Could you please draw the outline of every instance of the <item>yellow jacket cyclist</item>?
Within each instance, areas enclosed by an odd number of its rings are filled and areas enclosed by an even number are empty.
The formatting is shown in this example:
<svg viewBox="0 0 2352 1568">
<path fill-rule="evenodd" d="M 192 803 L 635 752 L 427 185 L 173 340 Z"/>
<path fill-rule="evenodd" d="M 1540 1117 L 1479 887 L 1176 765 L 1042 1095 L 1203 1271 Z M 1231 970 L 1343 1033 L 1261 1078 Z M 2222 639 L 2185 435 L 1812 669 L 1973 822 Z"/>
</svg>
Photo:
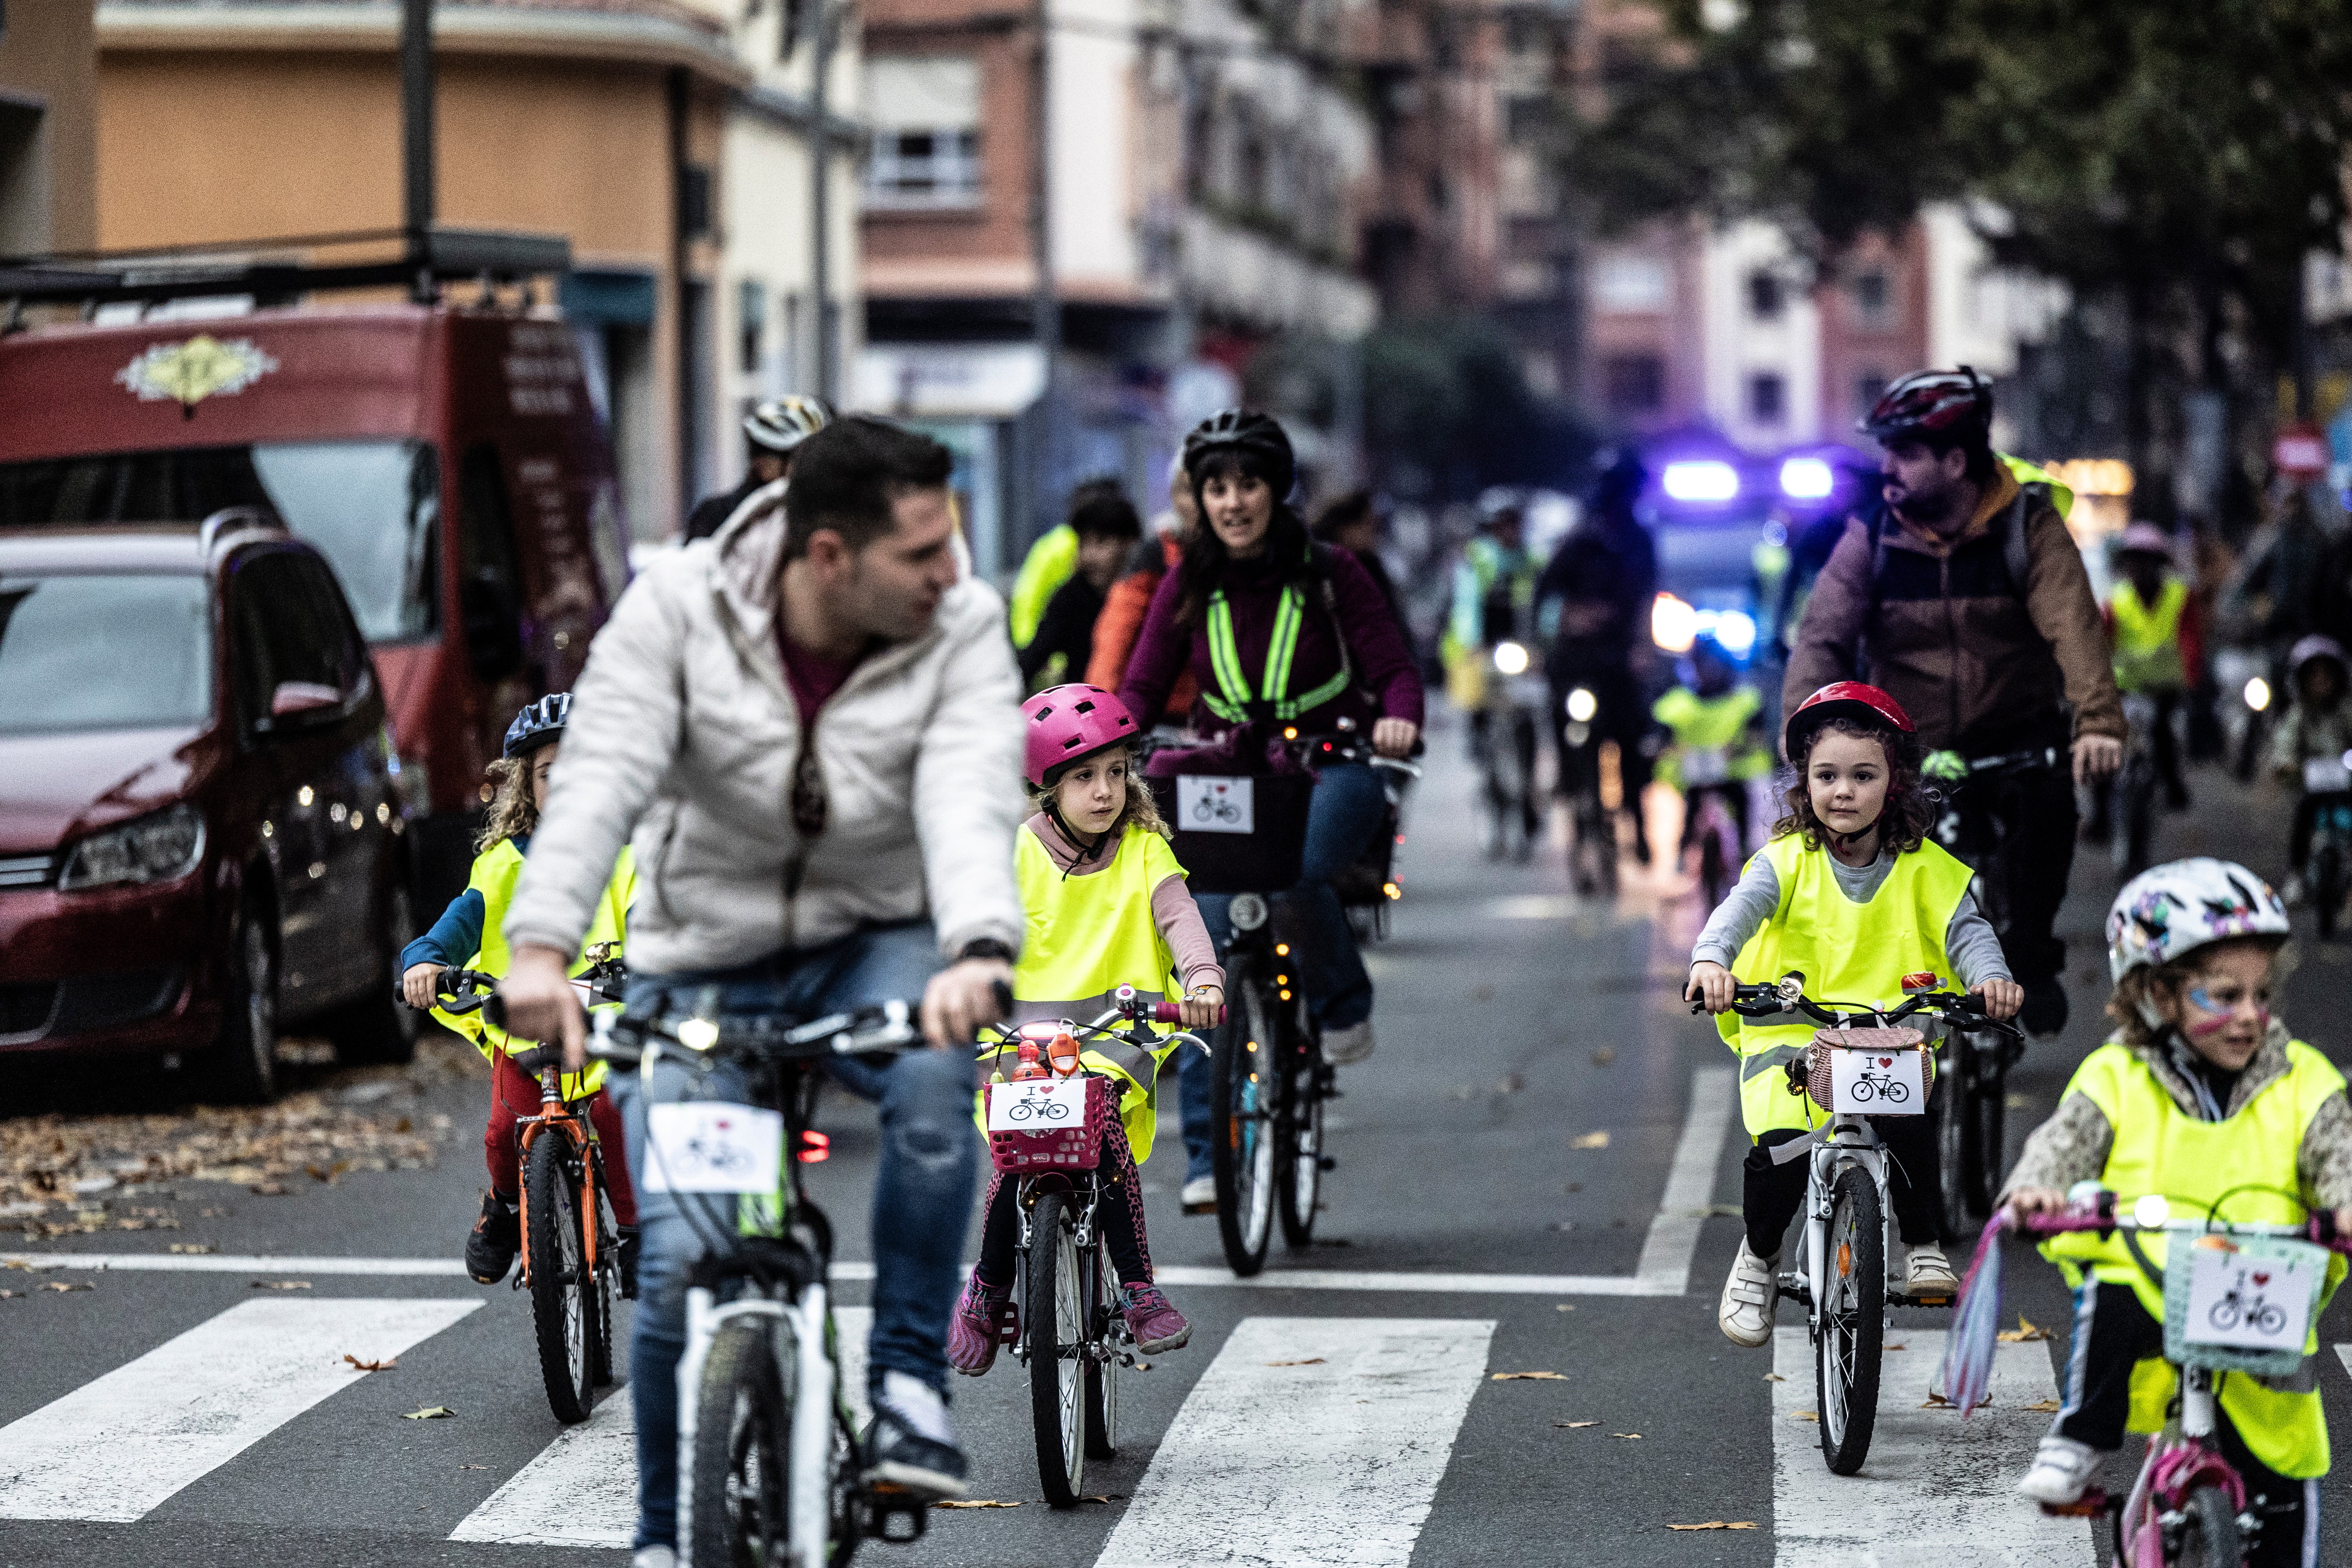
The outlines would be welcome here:
<svg viewBox="0 0 2352 1568">
<path fill-rule="evenodd" d="M 1899 1004 L 1906 974 L 1926 972 L 1982 992 L 1994 1017 L 2012 1016 L 2022 996 L 2008 973 L 1994 932 L 1972 905 L 1969 869 L 1925 837 L 1931 810 L 1919 780 L 1917 742 L 1907 713 L 1880 689 L 1843 681 L 1816 690 L 1788 720 L 1785 746 L 1800 774 L 1787 794 L 1788 814 L 1703 931 L 1694 952 L 1687 994 L 1717 1013 L 1721 1034 L 1739 1055 L 1742 1118 L 1753 1142 L 1743 1167 L 1745 1235 L 1719 1302 L 1718 1325 L 1734 1342 L 1752 1348 L 1769 1340 L 1777 1301 L 1773 1278 L 1785 1233 L 1803 1203 L 1808 1163 L 1791 1148 L 1829 1119 L 1789 1082 L 1784 1067 L 1801 1058 L 1816 1026 L 1742 1018 L 1727 1010 L 1736 979 L 1755 983 L 1801 970 L 1808 994 L 1825 1001 Z M 1906 1251 L 1906 1289 L 1915 1293 L 1957 1292 L 1957 1281 L 1938 1243 L 1938 1151 L 1926 1115 L 1872 1118 L 1895 1163 L 1891 1202 Z"/>
<path fill-rule="evenodd" d="M 2019 1211 L 2057 1209 L 2076 1182 L 2094 1182 L 2114 1192 L 2125 1211 L 2141 1195 L 2162 1194 L 2176 1216 L 2207 1215 L 2242 1223 L 2301 1224 L 2314 1209 L 2335 1209 L 2339 1226 L 2352 1221 L 2352 1115 L 2341 1073 L 2268 1012 L 2278 952 L 2290 930 L 2279 896 L 2243 866 L 2202 858 L 2152 868 L 2118 893 L 2107 922 L 2116 1031 L 2078 1068 L 2054 1115 L 2028 1138 L 2003 1199 Z M 2042 1247 L 2077 1292 L 2063 1405 L 2019 1489 L 2040 1502 L 2079 1500 L 2105 1455 L 2121 1447 L 2125 1431 L 2154 1432 L 2163 1425 L 2178 1376 L 2163 1356 L 2165 1237 L 2141 1238 L 2155 1279 L 2138 1266 L 2120 1238 L 2086 1234 L 2053 1238 Z M 2282 1378 L 2219 1373 L 2217 1438 L 2265 1519 L 2256 1563 L 2317 1563 L 2317 1479 L 2329 1469 L 2329 1442 L 2320 1399 L 2315 1319 L 2300 1372 Z M 2331 1294 L 2345 1274 L 2344 1259 L 2331 1258 L 2326 1287 Z"/>
<path fill-rule="evenodd" d="M 1038 810 L 1017 837 L 1016 869 L 1027 921 L 1013 985 L 1019 1019 L 1090 1021 L 1107 1010 L 1118 987 L 1130 984 L 1148 1003 L 1182 995 L 1187 1026 L 1204 1027 L 1217 1017 L 1223 979 L 1208 933 L 1170 847 L 1151 793 L 1131 771 L 1139 729 L 1119 700 L 1098 688 L 1074 682 L 1047 689 L 1025 702 L 1027 775 Z M 1137 1164 L 1149 1156 L 1154 1139 L 1160 1076 L 1174 1041 L 1149 1049 L 1097 1039 L 1082 1054 L 1083 1066 L 1119 1085 L 1118 1122 L 1107 1130 L 1097 1176 L 1109 1188 L 1102 1206 L 1104 1241 L 1119 1279 L 1122 1311 L 1140 1349 L 1151 1353 L 1180 1348 L 1189 1338 L 1189 1326 L 1153 1283 Z M 950 1324 L 948 1359 L 959 1372 L 976 1376 L 989 1370 L 1011 1309 L 1018 1181 L 994 1171 L 984 1204 L 980 1257 Z M 1012 1069 L 1008 1053 L 993 1053 L 992 1076 Z"/>
<path fill-rule="evenodd" d="M 426 933 L 404 948 L 401 961 L 404 994 L 413 1005 L 429 1005 L 442 969 L 459 967 L 503 976 L 509 959 L 503 926 L 559 747 L 572 698 L 557 693 L 524 708 L 508 730 L 502 757 L 490 770 L 498 785 L 467 887 Z M 465 1246 L 468 1272 L 478 1283 L 495 1283 L 504 1278 L 519 1247 L 517 1119 L 539 1114 L 542 1096 L 537 1080 L 515 1066 L 510 1054 L 531 1048 L 532 1041 L 516 1041 L 476 1013 L 455 1015 L 433 1009 L 436 1019 L 473 1041 L 493 1065 L 492 1106 L 483 1142 L 491 1185 Z M 606 1191 L 624 1237 L 621 1257 L 627 1292 L 633 1296 L 636 1216 L 619 1115 L 601 1089 L 604 1066 L 593 1062 L 582 1075 L 563 1074 L 561 1090 L 567 1101 L 583 1100 L 599 1142 L 604 1146 Z M 587 948 L 624 942 L 635 883 L 633 858 L 625 847 L 599 904 L 572 973 L 588 968 Z"/>
</svg>

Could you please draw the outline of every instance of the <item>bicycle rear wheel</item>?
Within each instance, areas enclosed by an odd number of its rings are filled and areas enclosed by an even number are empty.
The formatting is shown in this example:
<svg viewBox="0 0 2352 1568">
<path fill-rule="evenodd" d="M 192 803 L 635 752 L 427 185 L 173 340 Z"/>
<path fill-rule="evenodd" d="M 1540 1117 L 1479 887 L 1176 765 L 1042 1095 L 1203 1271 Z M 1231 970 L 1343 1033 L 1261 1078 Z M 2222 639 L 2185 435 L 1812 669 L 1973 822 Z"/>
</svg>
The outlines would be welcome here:
<svg viewBox="0 0 2352 1568">
<path fill-rule="evenodd" d="M 595 1383 L 595 1287 L 585 1266 L 578 1189 L 566 1160 L 567 1140 L 551 1130 L 533 1142 L 525 1175 L 528 1258 L 533 1323 L 543 1380 L 554 1415 L 566 1424 L 584 1421 L 592 1410 Z"/>
<path fill-rule="evenodd" d="M 1227 993 L 1234 1001 L 1216 1037 L 1212 1107 L 1213 1163 L 1220 1237 L 1227 1261 L 1237 1276 L 1252 1277 L 1265 1267 L 1276 1205 L 1277 1073 L 1273 1067 L 1282 1042 L 1265 993 L 1265 978 L 1252 962 L 1244 961 Z"/>
<path fill-rule="evenodd" d="M 1833 1180 L 1822 1301 L 1818 1309 L 1814 1334 L 1820 1440 L 1826 1462 L 1833 1474 L 1853 1475 L 1862 1468 L 1873 1436 L 1881 1374 L 1885 1303 L 1885 1223 L 1876 1184 L 1864 1167 L 1848 1164 Z"/>
<path fill-rule="evenodd" d="M 789 1561 L 789 1485 L 791 1412 L 766 1318 L 729 1321 L 718 1329 L 703 1363 L 697 1399 L 697 1420 L 680 1514 L 680 1560 L 724 1568 L 753 1568 Z"/>
<path fill-rule="evenodd" d="M 1940 1068 L 1929 1094 L 1929 1111 L 1936 1136 L 1939 1165 L 1938 1223 L 1944 1240 L 1956 1240 L 1966 1237 L 1973 1198 L 1972 1173 L 1969 1165 L 1969 1123 L 1960 1062 L 1968 1046 L 1955 1037 L 1947 1051 L 1948 1068 Z"/>
<path fill-rule="evenodd" d="M 1971 1213 L 1979 1219 L 1991 1214 L 2004 1169 L 2006 1091 L 2005 1074 L 1990 1070 L 1970 1083 L 1962 1107 L 1968 1121 L 1966 1192 Z"/>
<path fill-rule="evenodd" d="M 1323 1068 L 1303 1034 L 1291 1053 L 1296 1063 L 1289 1074 L 1289 1089 L 1280 1122 L 1282 1130 L 1276 1151 L 1277 1210 L 1286 1244 L 1294 1249 L 1310 1246 L 1318 1206 L 1324 1154 L 1324 1099 L 1320 1089 Z"/>
<path fill-rule="evenodd" d="M 1067 1217 L 1068 1195 L 1054 1191 L 1037 1197 L 1031 1211 L 1031 1246 L 1027 1259 L 1024 1327 L 1030 1349 L 1029 1371 L 1035 1450 L 1046 1502 L 1057 1510 L 1076 1507 L 1082 1489 L 1087 1452 L 1086 1342 L 1088 1319 L 1085 1277 Z"/>
</svg>

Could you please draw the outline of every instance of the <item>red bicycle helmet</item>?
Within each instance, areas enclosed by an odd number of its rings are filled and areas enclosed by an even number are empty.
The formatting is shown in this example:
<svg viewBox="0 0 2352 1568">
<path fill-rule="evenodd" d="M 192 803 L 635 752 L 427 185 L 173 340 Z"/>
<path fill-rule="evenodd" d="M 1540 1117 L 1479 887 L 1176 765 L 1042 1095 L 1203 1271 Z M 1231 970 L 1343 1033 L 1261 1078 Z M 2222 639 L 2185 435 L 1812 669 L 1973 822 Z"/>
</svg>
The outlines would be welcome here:
<svg viewBox="0 0 2352 1568">
<path fill-rule="evenodd" d="M 1972 437 L 1979 441 L 1989 437 L 1993 410 L 1992 390 L 1972 367 L 1963 364 L 1956 371 L 1923 371 L 1903 377 L 1888 387 L 1856 427 L 1883 446 L 1906 437 L 1936 437 L 1957 440 Z"/>
<path fill-rule="evenodd" d="M 1026 722 L 1024 775 L 1031 785 L 1044 789 L 1061 770 L 1099 752 L 1132 742 L 1139 732 L 1131 714 L 1113 693 L 1086 683 L 1064 683 L 1037 693 L 1024 703 L 1022 710 Z"/>
<path fill-rule="evenodd" d="M 1785 725 L 1783 741 L 1786 755 L 1794 762 L 1802 759 L 1814 730 L 1829 720 L 1841 718 L 1869 724 L 1889 725 L 1906 734 L 1915 733 L 1915 726 L 1901 705 L 1883 689 L 1860 681 L 1839 681 L 1820 688 L 1790 714 Z"/>
</svg>

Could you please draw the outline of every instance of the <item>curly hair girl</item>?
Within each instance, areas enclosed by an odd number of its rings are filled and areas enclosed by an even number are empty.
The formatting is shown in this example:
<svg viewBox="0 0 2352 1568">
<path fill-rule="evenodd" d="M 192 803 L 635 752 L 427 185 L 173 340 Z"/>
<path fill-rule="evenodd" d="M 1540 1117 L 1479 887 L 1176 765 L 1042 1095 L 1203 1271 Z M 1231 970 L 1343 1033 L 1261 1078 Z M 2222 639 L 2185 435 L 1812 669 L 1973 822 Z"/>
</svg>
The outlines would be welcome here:
<svg viewBox="0 0 2352 1568">
<path fill-rule="evenodd" d="M 1783 794 L 1784 815 L 1773 825 L 1773 837 L 1801 835 L 1807 848 L 1819 848 L 1842 836 L 1818 816 L 1809 774 L 1811 757 L 1824 737 L 1837 735 L 1878 742 L 1884 754 L 1887 772 L 1885 803 L 1874 822 L 1859 825 L 1858 832 L 1878 829 L 1881 854 L 1903 854 L 1918 848 L 1936 818 L 1937 805 L 1924 784 L 1920 770 L 1921 754 L 1916 737 L 1895 727 L 1841 717 L 1822 721 L 1806 739 L 1806 756 L 1793 759 Z"/>
</svg>

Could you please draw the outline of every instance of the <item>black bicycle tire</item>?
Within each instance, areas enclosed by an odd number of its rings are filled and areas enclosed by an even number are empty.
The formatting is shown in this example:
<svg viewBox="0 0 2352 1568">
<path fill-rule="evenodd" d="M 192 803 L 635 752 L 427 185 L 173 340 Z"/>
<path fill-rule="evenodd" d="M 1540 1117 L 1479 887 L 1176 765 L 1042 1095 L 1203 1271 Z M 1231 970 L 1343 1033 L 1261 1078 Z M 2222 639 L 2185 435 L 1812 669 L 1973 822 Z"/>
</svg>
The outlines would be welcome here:
<svg viewBox="0 0 2352 1568">
<path fill-rule="evenodd" d="M 541 1371 L 551 1410 L 559 1421 L 572 1425 L 588 1419 L 593 1402 L 593 1294 L 583 1265 L 576 1185 L 566 1165 L 566 1140 L 551 1130 L 533 1142 L 525 1175 L 531 1314 Z M 576 1361 L 565 1330 L 565 1298 L 570 1297 L 579 1311 L 581 1342 Z"/>
<path fill-rule="evenodd" d="M 614 1382 L 614 1337 L 619 1300 L 617 1246 L 617 1230 L 611 1221 L 607 1191 L 599 1181 L 597 1185 L 598 1213 L 597 1246 L 598 1260 L 592 1293 L 594 1319 L 592 1341 L 594 1382 L 598 1387 L 608 1387 Z"/>
<path fill-rule="evenodd" d="M 1828 1244 L 1832 1250 L 1821 1271 L 1826 1297 L 1849 1300 L 1841 1280 L 1851 1283 L 1850 1310 L 1837 1315 L 1831 1300 L 1821 1303 L 1815 1346 L 1817 1411 L 1822 1448 L 1829 1468 L 1839 1476 L 1857 1473 L 1864 1463 L 1874 1427 L 1884 1344 L 1885 1288 L 1885 1223 L 1877 1188 L 1870 1172 L 1859 1165 L 1848 1165 L 1833 1178 Z M 1841 1334 L 1851 1335 L 1851 1375 L 1846 1384 L 1842 1427 L 1832 1414 L 1841 1402 L 1832 1400 L 1829 1381 Z M 1842 1268 L 1837 1253 L 1843 1231 L 1852 1230 L 1852 1252 Z M 1854 1215 L 1850 1227 L 1839 1224 L 1842 1211 Z"/>
<path fill-rule="evenodd" d="M 1286 1247 L 1302 1250 L 1311 1245 L 1320 1195 L 1324 1131 L 1323 1099 L 1319 1088 L 1321 1068 L 1304 1034 L 1291 1051 L 1305 1063 L 1290 1070 L 1278 1126 L 1283 1129 L 1276 1148 L 1276 1210 Z M 1311 1131 L 1311 1153 L 1302 1145 L 1301 1131 Z"/>
<path fill-rule="evenodd" d="M 1970 1085 L 1964 1109 L 1969 1117 L 1967 1155 L 1969 1177 L 1968 1197 L 1973 1214 L 1980 1218 L 1991 1214 L 2005 1169 L 2006 1074 L 1993 1071 Z"/>
<path fill-rule="evenodd" d="M 1078 1507 L 1085 1460 L 1083 1424 L 1084 1398 L 1080 1396 L 1081 1429 L 1076 1459 L 1063 1449 L 1061 1426 L 1061 1354 L 1057 1347 L 1084 1335 L 1084 1323 L 1066 1324 L 1058 1321 L 1057 1294 L 1062 1265 L 1066 1194 L 1050 1191 L 1036 1197 L 1030 1213 L 1031 1243 L 1027 1258 L 1024 1324 L 1031 1353 L 1028 1366 L 1034 1447 L 1045 1502 L 1056 1510 Z"/>
<path fill-rule="evenodd" d="M 1937 1145 L 1939 1174 L 1937 1203 L 1938 1223 L 1942 1239 L 1948 1243 L 1965 1237 L 1970 1210 L 1969 1174 L 1967 1159 L 1967 1126 L 1958 1060 L 1967 1045 L 1955 1037 L 1948 1055 L 1953 1064 L 1948 1070 L 1940 1070 L 1929 1093 L 1929 1108 Z"/>
<path fill-rule="evenodd" d="M 2314 869 L 2311 891 L 2314 901 L 2318 938 L 2323 942 L 2332 941 L 2336 931 L 2345 891 L 2343 857 L 2334 845 L 2321 847 L 2313 857 Z"/>
<path fill-rule="evenodd" d="M 1214 1042 L 1212 1102 L 1212 1159 L 1220 1239 L 1227 1262 L 1238 1278 L 1253 1277 L 1264 1268 L 1274 1226 L 1271 1207 L 1276 1194 L 1267 1193 L 1268 1214 L 1254 1242 L 1245 1233 L 1242 1208 L 1240 1131 L 1236 1102 L 1254 1059 L 1272 1060 L 1280 1045 L 1264 1001 L 1264 981 L 1256 958 L 1237 958 L 1228 974 L 1228 994 L 1234 1000 Z M 1279 1075 L 1267 1072 L 1260 1081 L 1267 1087 L 1278 1081 Z M 1247 1051 L 1254 1031 L 1260 1035 L 1257 1053 Z"/>
<path fill-rule="evenodd" d="M 1117 1457 L 1117 1333 L 1115 1325 L 1119 1310 L 1116 1282 L 1097 1226 L 1090 1272 L 1093 1284 L 1087 1308 L 1090 1339 L 1113 1349 L 1112 1360 L 1090 1356 L 1085 1365 L 1085 1455 L 1088 1459 L 1108 1459 Z"/>
<path fill-rule="evenodd" d="M 2202 1486 L 2193 1489 L 2184 1503 L 2180 1553 L 2177 1561 L 2180 1568 L 2242 1568 L 2243 1550 L 2235 1511 L 2225 1491 L 2217 1487 Z M 2200 1553 L 2191 1555 L 2193 1539 L 2205 1543 Z"/>
<path fill-rule="evenodd" d="M 765 1318 L 722 1322 L 705 1354 L 697 1390 L 697 1420 L 681 1510 L 681 1562 L 698 1561 L 723 1568 L 760 1568 L 761 1563 L 783 1560 L 789 1546 L 789 1474 L 792 1430 L 791 1411 L 774 1360 Z M 750 1538 L 742 1528 L 737 1499 L 756 1494 L 761 1505 L 761 1536 Z M 750 1486 L 740 1481 L 746 1459 L 756 1452 L 763 1456 Z M 724 1556 L 712 1558 L 707 1551 L 711 1541 L 725 1542 Z M 768 1442 L 758 1447 L 763 1428 Z"/>
</svg>

